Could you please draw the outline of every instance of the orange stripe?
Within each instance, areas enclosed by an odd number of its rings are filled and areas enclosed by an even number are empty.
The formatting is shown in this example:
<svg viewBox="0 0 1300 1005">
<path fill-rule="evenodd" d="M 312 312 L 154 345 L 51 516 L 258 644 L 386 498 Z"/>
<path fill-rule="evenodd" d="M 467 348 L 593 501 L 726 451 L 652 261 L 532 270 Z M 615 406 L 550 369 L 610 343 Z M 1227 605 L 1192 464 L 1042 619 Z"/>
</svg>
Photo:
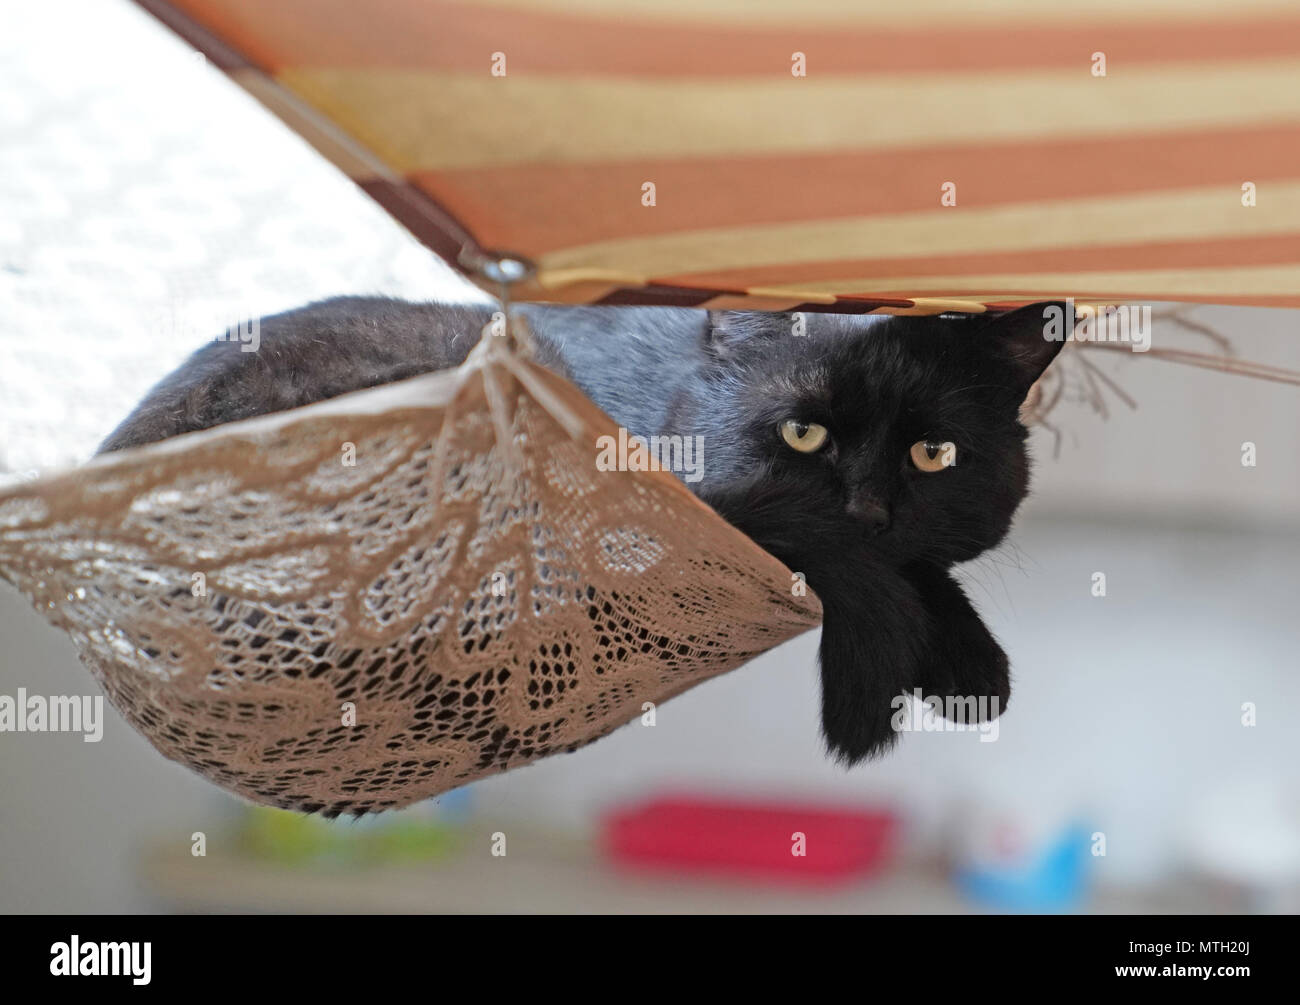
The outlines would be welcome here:
<svg viewBox="0 0 1300 1005">
<path fill-rule="evenodd" d="M 872 310 L 890 314 L 893 308 L 879 306 L 891 302 L 901 308 L 915 300 L 957 299 L 984 304 L 988 309 L 1000 311 L 1059 297 L 1072 296 L 1095 303 L 1158 302 L 1182 302 L 1266 308 L 1283 308 L 1300 307 L 1300 294 L 1234 296 L 1215 294 L 1198 295 L 1146 293 L 1138 298 L 1130 292 L 1122 294 L 1072 293 L 1067 289 L 1010 299 L 990 297 L 987 291 L 960 290 L 919 296 L 914 292 L 903 295 L 893 292 L 842 294 L 835 299 L 841 307 L 816 304 L 800 305 L 803 310 L 835 312 L 841 308 L 855 314 L 852 305 L 867 302 Z M 678 289 L 697 292 L 690 302 L 693 307 L 707 301 L 710 295 L 726 295 L 743 298 L 745 293 L 733 289 L 717 290 L 707 286 L 684 285 Z M 627 295 L 616 299 L 619 303 L 632 305 L 651 301 L 640 298 L 647 288 L 633 288 L 621 292 Z M 754 310 L 761 310 L 762 298 L 755 298 Z M 538 301 L 549 301 L 547 296 L 537 296 Z"/>
<path fill-rule="evenodd" d="M 981 303 L 992 310 L 1005 310 L 1072 294 L 1066 290 L 1055 291 L 1051 294 L 1036 294 L 1014 299 L 990 298 L 986 290 L 961 290 L 926 294 L 920 298 L 914 291 L 908 294 L 893 292 L 842 294 L 835 299 L 845 305 L 866 301 L 874 308 L 882 302 L 894 301 L 900 305 L 910 303 L 914 299 L 931 300 L 941 298 L 961 299 Z M 1283 308 L 1300 307 L 1300 294 L 1235 296 L 1215 294 L 1200 295 L 1147 293 L 1138 299 L 1130 292 L 1122 294 L 1091 294 L 1086 298 L 1095 303 L 1156 302 L 1182 302 L 1267 308 Z M 743 293 L 732 290 L 714 291 L 713 287 L 683 285 L 682 289 L 698 291 L 700 301 L 706 299 L 711 292 L 724 293 L 743 298 Z M 622 303 L 637 304 L 642 302 L 637 296 L 642 289 L 628 289 Z M 803 309 L 826 310 L 821 304 L 804 305 Z M 1085 299 L 1082 294 L 1073 294 L 1079 299 Z M 890 313 L 889 308 L 884 308 L 881 313 Z"/>
<path fill-rule="evenodd" d="M 1118 291 L 1103 289 L 1080 288 L 1055 290 L 1050 294 L 1038 294 L 1019 302 L 1030 303 L 1065 297 L 1097 303 L 1131 303 L 1137 301 L 1148 303 L 1168 302 L 1173 303 L 1195 303 L 1224 306 L 1274 307 L 1300 307 L 1300 295 L 1265 295 L 1231 296 L 1216 294 L 1194 295 L 1147 290 L 1138 298 L 1130 291 Z M 934 291 L 933 296 L 979 300 L 987 297 L 987 291 L 956 288 L 950 290 Z M 885 291 L 873 292 L 869 296 L 883 299 L 898 296 L 898 292 Z"/>
<path fill-rule="evenodd" d="M 1003 274 L 1033 275 L 1042 273 L 1289 265 L 1300 263 L 1300 233 L 1185 242 L 1118 243 L 1102 247 L 1060 248 L 1020 252 L 980 253 L 826 261 L 655 277 L 656 281 L 671 285 L 734 288 L 785 286 L 797 287 L 800 282 L 825 282 L 840 277 L 900 277 Z"/>
<path fill-rule="evenodd" d="M 1295 178 L 1300 171 L 1300 125 L 1174 133 L 1087 141 L 1040 140 L 973 147 L 948 146 L 905 150 L 570 165 L 531 165 L 415 173 L 410 180 L 461 219 L 468 221 L 483 244 L 533 255 L 610 239 L 704 229 L 937 210 L 942 182 L 956 182 L 958 207 L 981 207 L 1219 185 L 1239 190 L 1241 182 Z M 658 203 L 652 209 L 641 205 L 641 185 L 653 180 Z"/>
<path fill-rule="evenodd" d="M 509 72 L 677 76 L 789 75 L 792 51 L 806 52 L 810 74 L 863 74 L 889 72 L 965 72 L 989 69 L 1052 68 L 1077 64 L 1086 74 L 1092 51 L 1104 51 L 1115 73 L 1132 66 L 1187 61 L 1214 62 L 1300 53 L 1300 19 L 1270 17 L 1194 22 L 1107 23 L 1106 17 L 1086 17 L 1068 25 L 937 28 L 931 23 L 914 29 L 846 27 L 775 28 L 741 24 L 721 25 L 493 8 L 442 0 L 175 0 L 175 4 L 272 72 L 291 66 L 481 69 L 486 75 L 492 52 L 505 51 Z"/>
</svg>

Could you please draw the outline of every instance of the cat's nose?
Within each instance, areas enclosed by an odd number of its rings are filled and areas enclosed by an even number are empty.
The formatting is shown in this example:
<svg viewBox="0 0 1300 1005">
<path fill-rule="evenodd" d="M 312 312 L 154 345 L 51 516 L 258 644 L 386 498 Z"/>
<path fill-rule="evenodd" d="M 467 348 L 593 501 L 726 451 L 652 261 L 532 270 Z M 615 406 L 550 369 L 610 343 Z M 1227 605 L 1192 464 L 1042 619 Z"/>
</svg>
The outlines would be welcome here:
<svg viewBox="0 0 1300 1005">
<path fill-rule="evenodd" d="M 887 506 L 875 499 L 868 497 L 857 497 L 850 500 L 847 509 L 849 514 L 866 525 L 871 534 L 879 534 L 889 529 L 891 521 L 891 512 Z"/>
</svg>

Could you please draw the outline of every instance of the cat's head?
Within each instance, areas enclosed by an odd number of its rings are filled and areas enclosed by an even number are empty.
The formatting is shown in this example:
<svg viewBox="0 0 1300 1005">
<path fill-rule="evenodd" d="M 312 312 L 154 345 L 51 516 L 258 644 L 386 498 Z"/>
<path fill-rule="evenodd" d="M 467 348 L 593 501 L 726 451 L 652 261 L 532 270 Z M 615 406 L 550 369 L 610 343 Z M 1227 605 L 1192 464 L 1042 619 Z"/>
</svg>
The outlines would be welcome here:
<svg viewBox="0 0 1300 1005">
<path fill-rule="evenodd" d="M 1046 336 L 1045 303 L 994 316 L 901 317 L 713 312 L 705 337 L 704 392 L 679 402 L 670 421 L 676 429 L 705 435 L 706 459 L 701 495 L 759 478 L 800 486 L 813 506 L 831 505 L 887 559 L 949 563 L 971 558 L 1002 540 L 1028 488 L 1027 434 L 1018 413 L 1028 391 L 1063 344 Z"/>
</svg>

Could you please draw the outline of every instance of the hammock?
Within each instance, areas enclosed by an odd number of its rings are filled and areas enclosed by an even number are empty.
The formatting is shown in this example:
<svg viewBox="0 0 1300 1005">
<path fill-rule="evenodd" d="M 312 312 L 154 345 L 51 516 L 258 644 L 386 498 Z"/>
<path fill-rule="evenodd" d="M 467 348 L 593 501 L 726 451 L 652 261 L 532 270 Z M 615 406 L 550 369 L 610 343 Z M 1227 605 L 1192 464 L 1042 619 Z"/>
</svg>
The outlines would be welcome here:
<svg viewBox="0 0 1300 1005">
<path fill-rule="evenodd" d="M 568 383 L 515 355 L 502 338 L 489 335 L 461 368 L 92 460 L 86 467 L 0 493 L 0 568 L 54 624 L 66 629 L 113 703 L 164 754 L 254 801 L 334 815 L 398 807 L 550 753 L 576 749 L 698 682 L 736 667 L 820 621 L 819 605 L 780 564 L 703 505 L 670 472 L 598 472 L 594 463 L 596 439 L 618 428 Z"/>
<path fill-rule="evenodd" d="M 1132 298 L 1300 306 L 1300 16 L 1264 2 L 1226 13 L 1160 4 L 1158 21 L 1125 7 L 1071 21 L 1014 0 L 954 25 L 948 4 L 913 3 L 907 20 L 849 3 L 725 6 L 735 18 L 703 17 L 691 6 L 512 0 L 479 5 L 428 0 L 138 0 L 336 163 L 426 244 L 491 290 L 530 300 L 905 313 L 995 310 L 1046 296 L 1102 301 Z M 117 709 L 164 754 L 253 801 L 334 815 L 402 806 L 483 776 L 589 743 L 659 703 L 817 624 L 821 607 L 792 574 L 662 472 L 596 472 L 593 446 L 614 424 L 568 383 L 519 354 L 513 338 L 486 337 L 462 368 L 126 452 L 0 490 L 0 572 L 69 635 Z M 500 247 L 530 267 L 503 274 Z M 1108 54 L 1108 77 L 1091 73 L 1093 52 Z"/>
</svg>

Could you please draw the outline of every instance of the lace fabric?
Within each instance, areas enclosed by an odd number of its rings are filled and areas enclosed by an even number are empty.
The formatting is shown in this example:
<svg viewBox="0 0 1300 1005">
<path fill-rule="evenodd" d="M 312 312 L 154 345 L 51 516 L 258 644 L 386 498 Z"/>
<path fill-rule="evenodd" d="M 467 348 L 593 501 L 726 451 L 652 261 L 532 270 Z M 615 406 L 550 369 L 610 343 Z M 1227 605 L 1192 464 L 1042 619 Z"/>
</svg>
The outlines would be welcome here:
<svg viewBox="0 0 1300 1005">
<path fill-rule="evenodd" d="M 164 755 L 257 803 L 333 815 L 401 807 L 479 778 L 585 745 L 695 684 L 729 670 L 819 622 L 819 601 L 795 587 L 791 572 L 712 512 L 669 472 L 598 471 L 596 439 L 618 429 L 570 383 L 487 339 L 459 370 L 435 374 L 93 460 L 90 465 L 0 490 L 0 573 L 70 637 L 118 711 Z"/>
</svg>

